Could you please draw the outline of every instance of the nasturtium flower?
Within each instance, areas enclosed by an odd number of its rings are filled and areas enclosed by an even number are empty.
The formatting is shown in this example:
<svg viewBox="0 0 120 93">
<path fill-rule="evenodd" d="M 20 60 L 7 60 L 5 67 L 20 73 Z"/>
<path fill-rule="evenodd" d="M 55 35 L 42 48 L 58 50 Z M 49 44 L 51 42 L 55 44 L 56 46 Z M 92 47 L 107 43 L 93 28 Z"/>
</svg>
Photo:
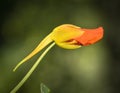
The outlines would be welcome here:
<svg viewBox="0 0 120 93">
<path fill-rule="evenodd" d="M 66 49 L 74 49 L 79 48 L 79 47 L 88 45 L 93 44 L 95 43 L 103 37 L 103 28 L 101 27 L 94 29 L 84 29 L 74 25 L 69 24 L 66 24 L 59 26 L 54 29 L 52 33 L 51 39 L 59 46 Z"/>
<path fill-rule="evenodd" d="M 25 76 L 18 84 L 10 93 L 16 93 L 17 90 L 22 86 L 32 73 L 41 61 L 42 59 L 52 47 L 56 44 L 61 47 L 67 49 L 76 49 L 81 47 L 84 46 L 90 45 L 95 43 L 101 39 L 102 39 L 103 35 L 103 29 L 104 28 L 100 27 L 93 29 L 85 29 L 74 25 L 68 24 L 64 24 L 59 26 L 54 29 L 53 30 L 49 35 L 45 37 L 33 51 L 26 57 L 21 61 L 18 64 L 13 70 L 14 71 L 23 63 L 25 62 L 33 56 L 39 52 L 49 44 L 52 43 L 41 55 L 38 59 L 34 64 L 32 67 Z"/>
<path fill-rule="evenodd" d="M 16 66 L 14 70 L 15 70 L 23 63 L 29 59 L 40 51 L 49 44 L 49 43 L 54 42 L 59 46 L 66 49 L 76 49 L 81 47 L 84 46 L 90 45 L 95 43 L 101 39 L 102 39 L 103 35 L 103 29 L 104 28 L 100 27 L 93 29 L 85 29 L 78 26 L 77 26 L 70 24 L 65 24 L 61 25 L 57 27 L 54 29 L 53 30 L 49 35 L 45 37 L 35 49 L 26 57 Z"/>
</svg>

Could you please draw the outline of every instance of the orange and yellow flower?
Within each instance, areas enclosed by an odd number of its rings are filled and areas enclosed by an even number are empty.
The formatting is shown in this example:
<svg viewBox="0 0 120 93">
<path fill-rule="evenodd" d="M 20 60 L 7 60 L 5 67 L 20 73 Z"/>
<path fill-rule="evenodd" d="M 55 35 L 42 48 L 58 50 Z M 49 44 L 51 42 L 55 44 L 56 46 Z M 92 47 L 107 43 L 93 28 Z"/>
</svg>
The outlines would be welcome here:
<svg viewBox="0 0 120 93">
<path fill-rule="evenodd" d="M 101 27 L 94 29 L 84 29 L 74 25 L 69 24 L 65 24 L 60 26 L 59 26 L 54 29 L 52 33 L 51 39 L 54 41 L 55 41 L 55 43 L 61 47 L 68 49 L 74 49 L 79 48 L 79 47 L 88 45 L 93 44 L 95 43 L 103 37 L 103 28 Z"/>
<path fill-rule="evenodd" d="M 104 28 L 100 27 L 93 29 L 85 29 L 74 25 L 68 24 L 64 24 L 62 25 L 61 25 L 57 27 L 54 29 L 53 30 L 48 36 L 46 36 L 34 50 L 17 65 L 14 70 L 16 69 L 23 63 L 29 59 L 40 51 L 49 44 L 49 43 L 54 42 L 59 46 L 66 49 L 76 49 L 82 47 L 80 46 L 85 46 L 90 45 L 95 43 L 101 39 L 102 39 L 103 35 L 103 29 Z"/>
</svg>

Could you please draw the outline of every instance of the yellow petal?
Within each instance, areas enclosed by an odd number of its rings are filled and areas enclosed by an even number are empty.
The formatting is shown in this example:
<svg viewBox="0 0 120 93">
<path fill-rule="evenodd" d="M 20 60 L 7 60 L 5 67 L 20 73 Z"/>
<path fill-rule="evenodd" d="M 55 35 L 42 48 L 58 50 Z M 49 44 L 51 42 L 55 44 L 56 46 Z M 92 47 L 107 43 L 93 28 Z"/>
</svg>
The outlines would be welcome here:
<svg viewBox="0 0 120 93">
<path fill-rule="evenodd" d="M 75 49 L 80 47 L 82 46 L 75 44 L 78 42 L 74 40 L 72 41 L 73 38 L 80 36 L 85 32 L 81 30 L 80 27 L 74 25 L 68 24 L 63 24 L 65 25 L 61 25 L 55 28 L 52 33 L 52 38 L 58 46 L 63 47 L 61 48 L 71 49 Z M 66 42 L 70 40 L 71 40 L 71 42 Z"/>
<path fill-rule="evenodd" d="M 82 47 L 79 45 L 77 45 L 77 41 L 74 40 L 70 42 L 57 43 L 56 44 L 61 47 L 67 49 L 74 49 Z"/>
<path fill-rule="evenodd" d="M 32 57 L 39 52 L 50 43 L 54 40 L 51 39 L 51 34 L 50 34 L 44 38 L 34 50 L 27 56 L 21 61 L 17 64 L 17 66 L 12 70 L 14 71 L 22 64 Z"/>
</svg>

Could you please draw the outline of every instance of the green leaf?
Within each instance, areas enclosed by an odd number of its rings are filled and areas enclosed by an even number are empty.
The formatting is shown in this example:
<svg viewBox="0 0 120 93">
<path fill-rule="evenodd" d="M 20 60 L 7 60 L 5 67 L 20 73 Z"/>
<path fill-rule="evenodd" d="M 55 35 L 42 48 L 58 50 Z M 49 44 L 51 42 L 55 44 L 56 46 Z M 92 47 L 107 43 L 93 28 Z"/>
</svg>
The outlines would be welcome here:
<svg viewBox="0 0 120 93">
<path fill-rule="evenodd" d="M 41 82 L 40 88 L 41 86 L 40 90 L 41 88 L 41 93 L 50 93 L 50 89 L 45 85 L 42 83 Z"/>
</svg>

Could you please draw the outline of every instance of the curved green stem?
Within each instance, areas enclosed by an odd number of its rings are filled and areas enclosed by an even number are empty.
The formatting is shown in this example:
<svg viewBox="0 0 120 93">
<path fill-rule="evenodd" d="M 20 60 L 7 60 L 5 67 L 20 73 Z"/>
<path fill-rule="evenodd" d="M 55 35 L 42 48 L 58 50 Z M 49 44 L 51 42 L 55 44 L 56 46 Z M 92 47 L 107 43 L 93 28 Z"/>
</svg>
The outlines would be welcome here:
<svg viewBox="0 0 120 93">
<path fill-rule="evenodd" d="M 35 63 L 29 71 L 24 77 L 18 84 L 10 93 L 16 93 L 17 91 L 25 82 L 30 76 L 36 68 L 43 58 L 47 53 L 55 44 L 56 43 L 52 43 L 42 54 Z"/>
</svg>

